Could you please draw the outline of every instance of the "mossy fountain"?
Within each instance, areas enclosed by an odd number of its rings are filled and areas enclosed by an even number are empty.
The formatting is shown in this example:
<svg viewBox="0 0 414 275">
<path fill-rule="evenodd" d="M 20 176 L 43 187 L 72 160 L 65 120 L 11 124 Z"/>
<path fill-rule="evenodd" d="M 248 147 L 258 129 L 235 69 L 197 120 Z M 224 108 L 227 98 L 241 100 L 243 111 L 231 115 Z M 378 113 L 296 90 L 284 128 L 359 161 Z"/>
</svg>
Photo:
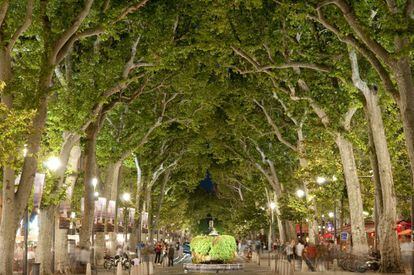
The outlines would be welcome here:
<svg viewBox="0 0 414 275">
<path fill-rule="evenodd" d="M 213 229 L 209 235 L 202 235 L 194 237 L 191 242 L 192 263 L 188 264 L 184 264 L 184 268 L 185 272 L 194 272 L 213 273 L 237 271 L 243 269 L 243 264 L 235 262 L 237 255 L 237 248 L 235 238 L 229 235 L 220 235 Z"/>
</svg>

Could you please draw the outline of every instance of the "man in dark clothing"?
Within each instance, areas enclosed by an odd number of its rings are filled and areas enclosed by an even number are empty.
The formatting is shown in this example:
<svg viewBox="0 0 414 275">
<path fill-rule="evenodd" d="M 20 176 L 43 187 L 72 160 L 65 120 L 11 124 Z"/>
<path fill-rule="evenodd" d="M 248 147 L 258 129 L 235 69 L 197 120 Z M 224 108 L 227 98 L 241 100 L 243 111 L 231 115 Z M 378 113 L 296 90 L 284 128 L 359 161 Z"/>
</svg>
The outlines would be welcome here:
<svg viewBox="0 0 414 275">
<path fill-rule="evenodd" d="M 174 249 L 173 245 L 170 245 L 168 252 L 168 266 L 173 266 L 174 256 L 175 249 Z"/>
</svg>

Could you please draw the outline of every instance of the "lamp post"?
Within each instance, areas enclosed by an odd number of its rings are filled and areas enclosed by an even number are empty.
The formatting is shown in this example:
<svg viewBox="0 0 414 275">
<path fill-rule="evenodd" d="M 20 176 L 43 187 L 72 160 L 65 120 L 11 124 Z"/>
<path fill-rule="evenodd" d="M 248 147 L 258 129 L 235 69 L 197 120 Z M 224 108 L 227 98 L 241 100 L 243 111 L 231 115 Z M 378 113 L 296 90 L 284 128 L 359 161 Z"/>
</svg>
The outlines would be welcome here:
<svg viewBox="0 0 414 275">
<path fill-rule="evenodd" d="M 52 156 L 47 159 L 44 163 L 44 165 L 52 176 L 62 165 L 61 160 L 57 157 L 56 156 Z M 52 252 L 53 250 L 52 257 L 52 271 L 54 274 L 55 270 L 55 230 L 56 222 L 55 211 L 53 211 L 53 225 L 52 231 L 53 229 L 52 240 Z"/>
<path fill-rule="evenodd" d="M 127 243 L 128 225 L 128 215 L 129 217 L 128 203 L 130 202 L 131 198 L 131 197 L 130 193 L 124 192 L 126 193 L 123 193 L 121 198 L 124 203 L 124 247 L 127 247 Z"/>
<path fill-rule="evenodd" d="M 305 196 L 305 192 L 301 189 L 300 189 L 296 191 L 296 196 L 300 199 L 304 198 Z M 302 217 L 299 223 L 300 235 L 300 239 L 302 239 L 303 232 L 302 231 Z"/>
</svg>

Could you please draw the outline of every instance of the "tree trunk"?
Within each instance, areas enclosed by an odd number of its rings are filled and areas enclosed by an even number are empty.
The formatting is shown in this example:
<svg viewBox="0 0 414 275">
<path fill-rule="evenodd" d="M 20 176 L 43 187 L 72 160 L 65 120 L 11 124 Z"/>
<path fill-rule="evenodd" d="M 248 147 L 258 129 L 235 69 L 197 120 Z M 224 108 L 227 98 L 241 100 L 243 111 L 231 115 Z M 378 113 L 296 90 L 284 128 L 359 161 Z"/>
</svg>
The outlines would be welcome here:
<svg viewBox="0 0 414 275">
<path fill-rule="evenodd" d="M 152 203 L 152 187 L 149 185 L 147 185 L 146 192 L 146 200 L 145 202 L 148 214 L 148 219 L 147 223 L 148 231 L 148 241 L 152 243 L 153 243 L 153 227 L 152 208 L 153 210 Z"/>
<path fill-rule="evenodd" d="M 388 148 L 378 95 L 376 91 L 370 89 L 366 82 L 360 78 L 357 57 L 355 51 L 350 51 L 350 57 L 352 68 L 352 77 L 355 87 L 361 91 L 365 99 L 365 105 L 369 126 L 370 139 L 375 150 L 372 159 L 374 163 L 373 168 L 375 180 L 380 182 L 380 186 L 376 186 L 376 191 L 378 198 L 377 203 L 381 206 L 376 209 L 380 211 L 379 234 L 381 258 L 381 268 L 382 272 L 400 272 L 403 270 L 401 260 L 401 256 L 398 237 L 394 229 L 397 220 L 396 201 L 394 189 L 391 160 Z"/>
<path fill-rule="evenodd" d="M 368 89 L 364 93 L 366 101 L 366 106 L 375 149 L 378 162 L 378 169 L 381 186 L 382 209 L 380 217 L 379 233 L 381 260 L 381 268 L 382 272 L 401 272 L 402 270 L 401 256 L 398 238 L 394 228 L 397 221 L 396 202 L 393 179 L 392 172 L 392 166 L 388 148 L 386 138 L 381 112 L 378 100 L 378 95 Z"/>
<path fill-rule="evenodd" d="M 56 208 L 53 204 L 40 210 L 39 219 L 40 227 L 39 236 L 38 247 L 36 251 L 37 255 L 36 256 L 36 260 L 41 263 L 40 268 L 40 274 L 45 275 L 53 274 L 52 270 L 53 248 L 53 227 L 55 224 L 55 212 Z"/>
<path fill-rule="evenodd" d="M 68 162 L 67 168 L 72 173 L 65 178 L 65 185 L 69 190 L 66 194 L 66 204 L 70 205 L 73 193 L 74 186 L 76 182 L 78 175 L 79 167 L 79 163 L 81 155 L 81 150 L 78 144 L 72 148 Z M 57 270 L 67 270 L 70 266 L 68 251 L 68 242 L 67 237 L 68 229 L 61 229 L 57 228 L 55 240 L 56 254 L 56 264 Z"/>
<path fill-rule="evenodd" d="M 16 214 L 15 208 L 13 206 L 14 203 L 7 200 L 9 199 L 4 195 L 5 200 L 4 201 L 2 219 L 2 225 L 8 225 L 6 226 L 0 226 L 0 248 L 1 246 L 0 255 L 0 265 L 1 269 L 0 271 L 0 275 L 6 275 L 13 274 L 12 267 L 13 260 L 14 256 L 14 250 L 15 246 L 16 232 L 19 225 L 19 219 L 15 216 Z"/>
<path fill-rule="evenodd" d="M 81 247 L 89 248 L 91 244 L 90 242 L 92 233 L 94 218 L 95 203 L 94 195 L 94 191 L 93 187 L 91 183 L 93 178 L 97 177 L 96 168 L 96 143 L 97 137 L 99 130 L 99 118 L 98 121 L 92 122 L 88 127 L 86 131 L 85 152 L 84 179 L 84 211 L 82 219 L 82 226 L 80 232 L 80 241 L 79 243 Z"/>
<path fill-rule="evenodd" d="M 369 250 L 366 236 L 364 219 L 363 214 L 363 206 L 361 193 L 353 149 L 352 143 L 339 133 L 338 133 L 335 141 L 339 149 L 341 157 L 345 178 L 348 195 L 349 206 L 351 222 L 351 229 L 353 244 L 352 252 L 355 254 L 367 254 Z"/>
<path fill-rule="evenodd" d="M 13 258 L 14 250 L 14 244 L 10 245 L 10 240 L 15 240 L 15 236 L 21 219 L 23 218 L 24 212 L 27 207 L 35 176 L 37 169 L 37 154 L 40 148 L 41 138 L 46 121 L 47 111 L 47 100 L 46 95 L 40 98 L 39 105 L 31 126 L 33 130 L 28 138 L 28 154 L 25 158 L 23 165 L 22 172 L 17 192 L 14 192 L 15 188 L 14 183 L 14 171 L 9 167 L 4 168 L 5 173 L 3 177 L 3 201 L 2 218 L 0 226 L 0 251 L 3 251 L 5 257 L 0 257 L 0 275 L 7 275 L 12 274 L 12 261 L 8 261 Z M 12 224 L 8 215 L 13 214 L 13 219 L 17 220 Z"/>
<path fill-rule="evenodd" d="M 64 174 L 70 158 L 72 149 L 75 143 L 79 140 L 79 136 L 75 134 L 70 134 L 66 133 L 64 136 L 64 140 L 60 154 L 59 158 L 61 162 L 61 167 L 54 173 L 57 178 L 57 182 L 54 182 L 56 190 L 60 191 L 63 186 L 64 178 Z M 37 247 L 36 252 L 39 256 L 39 261 L 37 261 L 41 263 L 41 266 L 47 266 L 41 270 L 41 274 L 50 274 L 51 270 L 47 268 L 50 266 L 50 260 L 53 256 L 53 252 L 51 249 L 53 243 L 48 240 L 39 242 Z M 40 225 L 39 232 L 39 236 L 47 236 L 50 238 L 50 232 L 53 232 L 53 223 L 45 222 L 40 221 L 43 218 L 50 219 L 47 215 L 48 212 L 50 215 L 58 213 L 58 205 L 52 204 L 45 207 L 46 208 L 41 207 L 41 212 L 45 211 L 47 213 L 39 216 Z M 48 199 L 44 195 L 42 200 Z M 78 158 L 81 156 L 79 154 Z"/>
<path fill-rule="evenodd" d="M 104 196 L 108 199 L 107 204 L 110 199 L 117 202 L 118 196 L 119 178 L 122 161 L 117 161 L 109 164 L 106 170 L 105 177 L 105 181 Z M 118 230 L 117 221 L 116 217 L 114 220 L 114 232 L 109 232 L 110 240 L 110 247 L 106 249 L 108 249 L 111 255 L 115 255 L 116 251 L 117 244 L 116 237 L 116 233 Z M 105 222 L 105 232 L 107 227 Z M 117 216 L 116 212 L 114 216 Z M 114 210 L 117 211 L 117 209 Z"/>
<path fill-rule="evenodd" d="M 306 199 L 309 206 L 310 210 L 314 212 L 314 216 L 310 217 L 308 224 L 308 237 L 310 243 L 317 244 L 319 240 L 318 236 L 319 232 L 318 223 L 316 219 L 316 206 L 313 200 L 309 200 L 308 182 L 304 179 L 303 186 L 305 195 L 305 199 Z M 308 164 L 308 160 L 305 158 L 306 154 L 305 147 L 303 131 L 303 123 L 300 123 L 297 129 L 297 144 L 296 146 L 299 157 L 299 165 L 302 170 L 307 168 Z"/>
<path fill-rule="evenodd" d="M 161 210 L 164 198 L 165 189 L 170 177 L 171 170 L 167 170 L 165 173 L 163 182 L 161 186 L 160 195 L 158 202 L 156 216 L 155 214 L 154 223 L 154 229 L 159 230 L 158 226 L 160 218 Z"/>
</svg>

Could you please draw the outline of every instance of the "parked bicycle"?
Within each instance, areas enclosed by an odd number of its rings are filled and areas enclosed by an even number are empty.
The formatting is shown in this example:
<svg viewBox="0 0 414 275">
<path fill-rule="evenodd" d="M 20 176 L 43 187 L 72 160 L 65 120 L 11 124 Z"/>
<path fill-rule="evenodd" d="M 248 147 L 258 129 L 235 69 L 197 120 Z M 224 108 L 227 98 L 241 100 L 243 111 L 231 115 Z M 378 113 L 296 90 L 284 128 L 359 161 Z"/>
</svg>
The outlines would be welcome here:
<svg viewBox="0 0 414 275">
<path fill-rule="evenodd" d="M 112 268 L 116 268 L 118 265 L 118 263 L 121 263 L 122 268 L 125 270 L 130 269 L 131 265 L 132 265 L 131 261 L 127 255 L 125 254 L 121 256 L 118 255 L 114 257 L 109 256 L 105 256 L 104 259 L 104 268 L 107 270 L 111 270 Z"/>
</svg>

